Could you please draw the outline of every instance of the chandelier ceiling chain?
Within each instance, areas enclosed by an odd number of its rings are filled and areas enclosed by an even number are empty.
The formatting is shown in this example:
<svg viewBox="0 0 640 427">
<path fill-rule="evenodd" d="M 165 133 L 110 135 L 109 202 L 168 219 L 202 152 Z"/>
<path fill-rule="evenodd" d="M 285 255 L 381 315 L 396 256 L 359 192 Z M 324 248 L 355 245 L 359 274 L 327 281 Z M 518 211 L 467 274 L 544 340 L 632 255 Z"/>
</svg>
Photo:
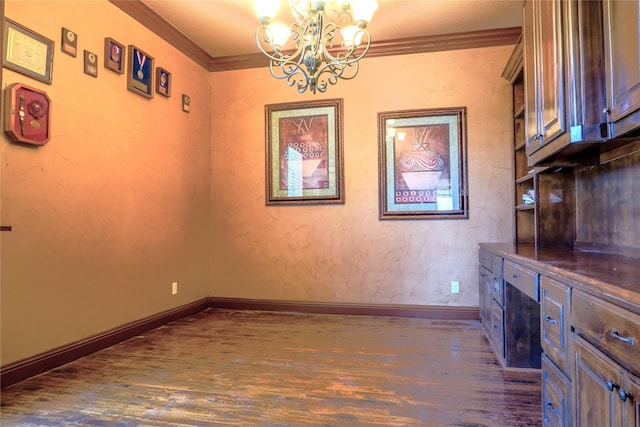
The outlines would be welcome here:
<svg viewBox="0 0 640 427">
<path fill-rule="evenodd" d="M 296 21 L 287 26 L 271 23 L 280 0 L 255 0 L 256 9 L 260 18 L 260 24 L 255 35 L 257 45 L 261 52 L 270 60 L 269 69 L 272 76 L 286 81 L 289 86 L 295 86 L 299 93 L 303 93 L 308 89 L 312 92 L 325 92 L 328 86 L 336 84 L 339 79 L 348 80 L 353 79 L 359 71 L 359 60 L 365 56 L 371 45 L 370 35 L 366 28 L 367 24 L 377 7 L 377 0 L 354 0 L 348 1 L 330 0 L 324 1 L 302 0 L 290 0 L 290 5 Z"/>
</svg>

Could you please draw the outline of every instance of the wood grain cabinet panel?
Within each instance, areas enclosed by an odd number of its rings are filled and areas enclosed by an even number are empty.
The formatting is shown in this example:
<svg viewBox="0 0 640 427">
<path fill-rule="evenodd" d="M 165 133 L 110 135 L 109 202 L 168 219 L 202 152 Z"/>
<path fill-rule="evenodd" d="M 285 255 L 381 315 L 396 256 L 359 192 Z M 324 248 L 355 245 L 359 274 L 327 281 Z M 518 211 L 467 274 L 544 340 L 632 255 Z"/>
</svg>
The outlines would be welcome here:
<svg viewBox="0 0 640 427">
<path fill-rule="evenodd" d="M 571 336 L 571 351 L 573 355 L 573 391 L 575 408 L 574 419 L 574 426 L 618 426 L 631 427 L 640 425 L 640 381 L 637 375 L 640 370 L 640 353 L 638 337 L 640 337 L 640 315 L 624 309 L 579 290 L 573 290 L 571 298 L 571 324 L 574 331 Z"/>
<path fill-rule="evenodd" d="M 547 355 L 543 355 L 542 360 L 542 397 L 543 425 L 553 427 L 566 427 L 571 426 L 571 382 L 551 361 Z"/>
<path fill-rule="evenodd" d="M 558 368 L 567 375 L 570 371 L 569 364 L 570 359 L 569 354 L 569 335 L 570 331 L 569 314 L 571 288 L 568 286 L 546 276 L 542 276 L 541 281 L 541 343 L 543 350 Z"/>
<path fill-rule="evenodd" d="M 579 337 L 574 335 L 572 339 L 572 351 L 574 355 L 574 372 L 573 379 L 575 397 L 574 402 L 575 408 L 574 427 L 605 427 L 622 426 L 622 402 L 617 393 L 623 382 L 624 375 L 620 368 L 604 355 Z"/>
<path fill-rule="evenodd" d="M 599 143 L 605 140 L 600 128 L 604 120 L 603 114 L 605 90 L 602 63 L 603 48 L 602 7 L 599 2 L 590 1 L 534 0 L 527 0 L 524 7 L 523 26 L 525 42 L 525 67 L 527 119 L 526 155 L 530 166 L 563 161 L 590 146 L 581 143 Z"/>
<path fill-rule="evenodd" d="M 598 347 L 613 359 L 636 375 L 640 375 L 640 315 L 636 314 L 583 292 L 575 290 L 572 297 L 572 324 L 576 333 Z"/>
<path fill-rule="evenodd" d="M 538 274 L 528 269 L 513 262 L 506 260 L 504 263 L 504 271 L 503 273 L 504 281 L 507 282 L 524 293 L 535 301 L 540 301 L 539 296 L 539 291 Z"/>
<path fill-rule="evenodd" d="M 603 0 L 604 16 L 605 57 L 607 84 L 607 109 L 610 126 L 610 137 L 618 137 L 637 130 L 640 126 L 640 0 Z"/>
</svg>

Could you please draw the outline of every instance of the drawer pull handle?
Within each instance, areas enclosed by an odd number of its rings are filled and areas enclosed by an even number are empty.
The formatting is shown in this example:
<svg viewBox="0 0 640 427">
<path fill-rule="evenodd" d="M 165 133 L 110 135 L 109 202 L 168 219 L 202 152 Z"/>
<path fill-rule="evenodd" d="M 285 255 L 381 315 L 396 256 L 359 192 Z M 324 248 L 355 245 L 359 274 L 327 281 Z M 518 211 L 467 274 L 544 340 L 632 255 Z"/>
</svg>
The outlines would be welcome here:
<svg viewBox="0 0 640 427">
<path fill-rule="evenodd" d="M 513 274 L 512 277 L 514 280 L 520 280 L 520 276 L 516 274 Z"/>
<path fill-rule="evenodd" d="M 559 322 L 557 320 L 552 318 L 548 315 L 545 316 L 545 321 L 554 325 L 555 325 Z"/>
<path fill-rule="evenodd" d="M 554 414 L 554 415 L 558 415 L 559 414 L 559 410 L 555 408 L 551 402 L 548 402 L 546 406 L 548 410 Z"/>
<path fill-rule="evenodd" d="M 612 392 L 615 387 L 616 389 L 617 385 L 615 384 L 610 380 L 608 380 L 607 383 L 607 387 L 610 392 Z"/>
<path fill-rule="evenodd" d="M 620 335 L 619 334 L 617 330 L 613 330 L 611 334 L 612 337 L 616 339 L 627 343 L 633 346 L 635 346 L 635 339 L 632 337 L 624 337 Z"/>
</svg>

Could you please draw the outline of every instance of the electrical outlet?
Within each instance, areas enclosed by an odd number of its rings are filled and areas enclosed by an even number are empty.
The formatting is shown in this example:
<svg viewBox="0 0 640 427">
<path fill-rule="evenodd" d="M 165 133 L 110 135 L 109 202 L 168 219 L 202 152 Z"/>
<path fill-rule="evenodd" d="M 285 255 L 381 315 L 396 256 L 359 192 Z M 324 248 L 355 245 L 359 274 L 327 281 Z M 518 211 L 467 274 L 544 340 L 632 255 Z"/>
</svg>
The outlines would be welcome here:
<svg viewBox="0 0 640 427">
<path fill-rule="evenodd" d="M 457 281 L 452 281 L 451 284 L 451 293 L 454 294 L 459 294 L 460 292 L 460 283 Z"/>
<path fill-rule="evenodd" d="M 173 282 L 172 285 L 172 295 L 176 295 L 178 292 L 178 284 L 177 282 Z"/>
</svg>

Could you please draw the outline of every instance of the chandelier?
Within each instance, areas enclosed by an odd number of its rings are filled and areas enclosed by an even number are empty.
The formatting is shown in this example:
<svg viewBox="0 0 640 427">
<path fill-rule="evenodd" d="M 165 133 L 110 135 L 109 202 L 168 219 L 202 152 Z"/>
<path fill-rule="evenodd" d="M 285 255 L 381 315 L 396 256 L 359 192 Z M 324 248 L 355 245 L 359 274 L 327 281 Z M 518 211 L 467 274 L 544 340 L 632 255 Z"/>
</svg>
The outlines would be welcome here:
<svg viewBox="0 0 640 427">
<path fill-rule="evenodd" d="M 370 36 L 366 27 L 378 5 L 376 0 L 352 0 L 348 1 L 332 0 L 321 1 L 307 0 L 288 0 L 295 19 L 289 26 L 272 22 L 281 0 L 255 0 L 256 10 L 260 19 L 260 24 L 255 35 L 257 46 L 264 55 L 269 58 L 269 69 L 272 76 L 286 81 L 289 86 L 295 86 L 299 93 L 303 93 L 308 89 L 312 92 L 325 92 L 329 84 L 334 85 L 340 79 L 348 80 L 354 78 L 359 70 L 359 60 L 365 56 L 371 44 Z M 290 38 L 292 43 L 286 44 Z"/>
</svg>

